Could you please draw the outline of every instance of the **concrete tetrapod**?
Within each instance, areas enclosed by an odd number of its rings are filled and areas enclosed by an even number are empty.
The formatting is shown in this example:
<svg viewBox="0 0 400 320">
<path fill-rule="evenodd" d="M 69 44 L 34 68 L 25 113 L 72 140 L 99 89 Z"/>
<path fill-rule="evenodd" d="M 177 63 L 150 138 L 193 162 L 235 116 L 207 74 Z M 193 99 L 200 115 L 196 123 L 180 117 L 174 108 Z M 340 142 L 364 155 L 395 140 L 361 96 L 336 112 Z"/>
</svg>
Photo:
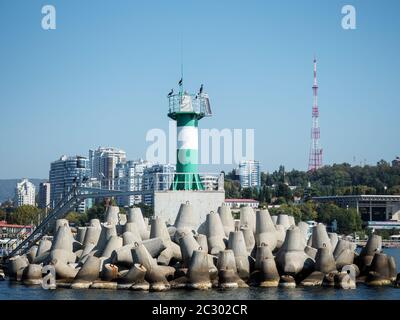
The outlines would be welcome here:
<svg viewBox="0 0 400 320">
<path fill-rule="evenodd" d="M 329 238 L 325 225 L 321 223 L 318 223 L 312 230 L 311 242 L 311 246 L 317 249 L 322 248 L 328 248 L 333 252 L 332 248 L 331 241 Z"/>
<path fill-rule="evenodd" d="M 48 238 L 44 238 L 39 241 L 38 249 L 36 253 L 36 255 L 32 262 L 35 263 L 42 263 L 49 255 L 50 250 L 52 246 L 52 243 Z"/>
<path fill-rule="evenodd" d="M 76 276 L 80 269 L 81 268 L 75 268 L 70 265 L 56 259 L 55 259 L 50 262 L 50 264 L 54 266 L 56 273 L 56 278 L 65 281 L 73 280 Z"/>
<path fill-rule="evenodd" d="M 141 241 L 142 241 L 142 239 L 138 228 L 136 224 L 137 223 L 131 222 L 127 222 L 124 227 L 124 232 L 131 232 L 137 238 Z"/>
<path fill-rule="evenodd" d="M 217 255 L 221 251 L 225 250 L 225 245 L 224 241 L 225 235 L 224 228 L 221 221 L 220 217 L 217 213 L 211 212 L 206 217 L 206 234 L 208 242 L 208 249 L 210 254 Z"/>
<path fill-rule="evenodd" d="M 296 226 L 295 220 L 293 216 L 289 215 L 288 218 L 290 226 L 291 227 L 292 226 Z"/>
<path fill-rule="evenodd" d="M 256 219 L 254 209 L 248 206 L 244 206 L 240 208 L 240 227 L 242 228 L 248 227 L 252 232 L 254 234 L 256 230 Z"/>
<path fill-rule="evenodd" d="M 328 236 L 330 240 L 331 245 L 331 249 L 333 253 L 335 249 L 338 242 L 338 237 L 337 233 L 328 233 Z"/>
<path fill-rule="evenodd" d="M 117 279 L 119 275 L 119 270 L 118 266 L 115 265 L 110 263 L 106 263 L 105 265 L 104 263 L 101 273 L 101 279 L 105 281 L 112 281 Z"/>
<path fill-rule="evenodd" d="M 271 250 L 269 246 L 264 244 L 261 244 L 261 245 L 257 247 L 256 252 L 255 269 L 261 271 L 262 269 L 262 263 L 264 259 L 274 259 L 274 257 Z"/>
<path fill-rule="evenodd" d="M 27 256 L 29 263 L 33 263 L 34 260 L 37 254 L 38 248 L 38 247 L 39 246 L 36 245 L 32 246 L 29 250 L 27 254 Z"/>
<path fill-rule="evenodd" d="M 98 254 L 98 250 L 96 250 L 96 245 L 92 243 L 90 243 L 86 245 L 82 251 L 78 260 L 78 263 L 82 264 L 86 261 L 88 257 L 96 254 L 96 255 Z"/>
<path fill-rule="evenodd" d="M 188 233 L 190 234 L 187 234 L 181 238 L 179 240 L 180 249 L 182 254 L 182 263 L 183 267 L 189 267 L 190 261 L 194 250 L 203 250 L 195 239 L 192 233 Z"/>
<path fill-rule="evenodd" d="M 203 290 L 206 289 L 210 289 L 212 285 L 211 283 L 209 271 L 209 260 L 207 252 L 200 250 L 194 250 L 191 258 L 188 273 L 188 277 L 189 281 L 186 287 L 193 289 L 199 289 Z"/>
<path fill-rule="evenodd" d="M 129 231 L 127 231 L 122 234 L 123 242 L 123 246 L 131 244 L 134 244 L 135 242 L 139 243 L 142 242 L 141 238 L 139 234 L 135 234 Z"/>
<path fill-rule="evenodd" d="M 69 229 L 69 223 L 67 219 L 57 219 L 55 222 L 53 232 L 54 230 L 54 234 L 56 234 L 60 226 L 67 226 Z"/>
<path fill-rule="evenodd" d="M 336 271 L 336 263 L 330 248 L 326 247 L 324 247 L 318 249 L 315 261 L 315 271 L 319 271 L 323 273 L 323 274 L 327 274 L 330 272 Z"/>
<path fill-rule="evenodd" d="M 238 288 L 239 284 L 243 282 L 238 275 L 236 265 L 235 259 L 233 251 L 228 249 L 229 250 L 220 251 L 218 257 L 217 265 L 218 275 L 218 287 L 223 289 Z"/>
<path fill-rule="evenodd" d="M 340 272 L 336 271 L 332 271 L 324 275 L 324 280 L 323 278 L 322 286 L 327 287 L 334 287 L 335 285 L 335 276 Z"/>
<path fill-rule="evenodd" d="M 301 286 L 307 287 L 314 286 L 320 286 L 322 285 L 325 274 L 319 271 L 314 271 L 309 275 L 306 278 L 300 282 Z"/>
<path fill-rule="evenodd" d="M 57 231 L 53 240 L 51 250 L 60 249 L 60 250 L 64 250 L 69 252 L 73 252 L 73 242 L 74 240 L 70 229 L 68 225 L 61 225 L 57 230 Z"/>
<path fill-rule="evenodd" d="M 255 236 L 256 246 L 260 246 L 262 243 L 268 245 L 271 251 L 275 250 L 277 243 L 277 232 L 275 227 L 272 221 L 269 213 L 267 209 L 263 209 L 256 212 L 256 231 Z"/>
<path fill-rule="evenodd" d="M 277 250 L 281 248 L 284 242 L 286 235 L 286 231 L 283 225 L 276 225 L 277 235 L 277 242 L 275 250 Z"/>
<path fill-rule="evenodd" d="M 368 285 L 375 286 L 380 286 L 392 284 L 391 283 L 393 277 L 392 272 L 390 265 L 389 258 L 386 254 L 380 253 L 375 253 L 372 260 L 367 277 L 366 282 Z"/>
<path fill-rule="evenodd" d="M 127 219 L 127 223 L 131 222 L 135 223 L 141 236 L 142 240 L 146 240 L 149 239 L 150 234 L 147 223 L 145 223 L 141 209 L 137 207 L 132 207 L 134 208 L 129 208 L 128 213 Z"/>
<path fill-rule="evenodd" d="M 127 214 L 121 213 L 119 213 L 118 216 L 118 226 L 120 227 L 119 229 L 119 233 L 122 233 L 127 222 Z M 146 219 L 145 222 L 147 225 Z"/>
<path fill-rule="evenodd" d="M 70 227 L 66 224 L 64 219 L 58 219 L 58 228 L 53 240 L 52 245 L 50 252 L 50 260 L 56 259 L 65 263 L 74 263 L 76 260 L 76 256 L 73 250 L 73 243 L 74 239 L 72 235 Z"/>
<path fill-rule="evenodd" d="M 163 243 L 166 248 L 159 255 L 157 260 L 160 265 L 169 265 L 172 258 L 178 261 L 182 259 L 181 251 L 178 245 L 171 240 L 167 227 L 163 219 L 157 217 L 154 219 L 152 219 L 151 224 L 150 239 L 155 238 L 160 238 L 163 242 Z"/>
<path fill-rule="evenodd" d="M 117 282 L 114 281 L 119 277 L 119 272 L 118 266 L 115 265 L 110 263 L 103 263 L 102 269 L 100 273 L 101 279 L 102 280 L 95 280 L 90 286 L 91 289 L 109 289 L 107 290 L 113 289 L 117 289 Z"/>
<path fill-rule="evenodd" d="M 229 249 L 225 249 L 227 250 L 221 251 L 219 253 L 217 263 L 217 269 L 220 270 L 231 269 L 237 272 L 236 262 L 233 250 Z"/>
<path fill-rule="evenodd" d="M 355 254 L 353 250 L 345 248 L 338 254 L 336 258 L 334 256 L 336 263 L 336 268 L 339 270 L 341 270 L 343 266 L 348 265 L 352 265 L 354 261 L 354 258 Z"/>
<path fill-rule="evenodd" d="M 116 225 L 112 224 L 105 223 L 101 225 L 101 231 L 99 239 L 97 243 L 96 250 L 98 251 L 96 255 L 97 256 L 101 256 L 102 253 L 106 247 L 110 238 L 113 236 L 117 236 L 117 232 Z"/>
<path fill-rule="evenodd" d="M 346 250 L 346 249 L 352 251 L 353 253 L 355 249 L 352 245 L 352 243 L 346 240 L 340 239 L 337 244 L 333 252 L 333 253 L 335 260 L 338 259 L 338 258 L 343 251 Z"/>
<path fill-rule="evenodd" d="M 98 251 L 98 243 L 101 232 L 101 227 L 93 226 L 88 226 L 86 231 L 85 236 L 84 242 L 81 255 L 79 259 L 79 262 L 83 262 L 88 257 L 86 256 L 92 255 Z"/>
<path fill-rule="evenodd" d="M 208 245 L 207 236 L 203 234 L 198 234 L 194 236 L 195 239 L 203 251 L 209 252 L 208 251 Z"/>
<path fill-rule="evenodd" d="M 119 223 L 119 207 L 117 206 L 107 206 L 105 214 L 105 222 L 116 225 Z"/>
<path fill-rule="evenodd" d="M 244 239 L 246 247 L 247 252 L 249 256 L 252 255 L 255 247 L 255 239 L 253 231 L 249 228 L 247 227 L 243 227 L 242 226 L 241 231 L 243 234 Z"/>
<path fill-rule="evenodd" d="M 50 259 L 45 262 L 50 261 L 56 259 L 65 263 L 75 263 L 76 259 L 76 255 L 74 252 L 61 249 L 55 249 L 50 251 L 49 258 Z"/>
<path fill-rule="evenodd" d="M 100 259 L 94 256 L 89 256 L 88 258 L 81 268 L 78 272 L 72 283 L 71 288 L 74 289 L 85 289 L 89 288 L 92 283 L 99 278 L 100 269 L 101 263 Z"/>
<path fill-rule="evenodd" d="M 315 260 L 316 256 L 318 250 L 314 248 L 307 245 L 304 250 L 307 255 L 312 259 Z"/>
<path fill-rule="evenodd" d="M 282 225 L 284 227 L 285 231 L 289 229 L 291 226 L 290 219 L 289 221 L 289 216 L 285 214 L 279 214 L 277 220 L 277 225 Z"/>
<path fill-rule="evenodd" d="M 335 288 L 344 289 L 356 289 L 356 269 L 355 271 L 354 265 L 347 265 L 345 266 L 344 266 L 342 271 L 334 275 L 334 284 Z"/>
<path fill-rule="evenodd" d="M 306 222 L 302 221 L 301 221 L 296 225 L 298 226 L 300 230 L 302 235 L 302 238 L 304 241 L 305 246 L 307 244 L 308 236 L 308 230 L 309 226 Z"/>
<path fill-rule="evenodd" d="M 89 226 L 94 227 L 101 228 L 101 223 L 99 219 L 91 219 L 89 222 Z"/>
<path fill-rule="evenodd" d="M 279 250 L 276 255 L 276 260 L 277 266 L 281 273 L 293 276 L 301 272 L 306 273 L 314 267 L 314 262 L 304 251 L 304 246 L 300 229 L 296 225 L 287 230 L 285 240 L 282 246 Z"/>
<path fill-rule="evenodd" d="M 153 238 L 155 239 L 150 239 L 139 242 L 133 242 L 135 243 L 125 245 L 117 249 L 113 252 L 111 256 L 110 261 L 115 264 L 130 268 L 134 265 L 134 261 L 132 253 L 132 249 L 142 243 L 152 258 L 156 257 L 166 248 L 160 238 Z"/>
<path fill-rule="evenodd" d="M 77 233 L 75 239 L 82 244 L 84 243 L 85 234 L 86 234 L 87 227 L 78 227 L 77 229 Z"/>
<path fill-rule="evenodd" d="M 22 278 L 23 272 L 25 268 L 29 265 L 29 262 L 26 256 L 23 256 L 18 255 L 11 257 L 8 262 L 8 276 L 13 280 L 15 280 L 20 281 Z"/>
<path fill-rule="evenodd" d="M 89 246 L 92 248 L 97 247 L 98 242 L 100 237 L 101 231 L 101 226 L 93 225 L 89 226 L 86 229 L 85 235 L 83 243 L 83 251 L 87 254 L 89 253 L 86 247 Z"/>
<path fill-rule="evenodd" d="M 113 235 L 109 238 L 105 247 L 101 255 L 101 257 L 106 258 L 110 258 L 113 252 L 117 250 L 123 246 L 123 240 L 121 237 Z"/>
<path fill-rule="evenodd" d="M 368 270 L 368 269 L 371 264 L 375 254 L 381 252 L 382 248 L 382 240 L 381 236 L 374 234 L 368 238 L 368 239 L 366 244 L 361 251 L 359 256 L 357 260 L 357 264 L 360 270 L 361 274 L 365 274 Z"/>
<path fill-rule="evenodd" d="M 117 280 L 117 288 L 120 289 L 144 290 L 149 290 L 150 287 L 148 282 L 146 280 L 145 282 L 146 268 L 142 265 L 138 264 L 134 264 L 125 275 Z"/>
<path fill-rule="evenodd" d="M 140 264 L 144 266 L 146 270 L 145 278 L 150 284 L 150 290 L 157 291 L 164 291 L 170 289 L 170 286 L 168 282 L 167 277 L 174 274 L 175 269 L 165 266 L 158 266 L 156 260 L 152 257 L 143 244 L 137 244 L 132 250 L 132 254 L 134 263 Z"/>
<path fill-rule="evenodd" d="M 177 215 L 174 224 L 177 230 L 177 233 L 182 233 L 186 234 L 195 230 L 199 223 L 198 218 L 196 218 L 195 214 L 194 214 L 192 205 L 188 202 L 181 204 Z"/>
<path fill-rule="evenodd" d="M 237 270 L 239 277 L 244 280 L 248 280 L 250 273 L 250 268 L 248 251 L 246 247 L 245 239 L 242 231 L 235 231 L 230 233 L 228 243 L 228 249 L 233 250 L 235 258 Z"/>
<path fill-rule="evenodd" d="M 38 285 L 42 283 L 42 265 L 36 264 L 29 264 L 24 270 L 22 275 L 23 283 L 29 285 Z"/>
<path fill-rule="evenodd" d="M 275 260 L 272 258 L 267 258 L 261 261 L 261 281 L 259 285 L 261 287 L 278 287 L 280 281 L 280 277 L 276 266 Z"/>
<path fill-rule="evenodd" d="M 223 203 L 218 209 L 218 213 L 219 215 L 224 228 L 225 236 L 225 237 L 229 237 L 229 234 L 230 232 L 235 230 L 235 225 L 233 217 L 231 211 L 230 207 Z"/>
</svg>

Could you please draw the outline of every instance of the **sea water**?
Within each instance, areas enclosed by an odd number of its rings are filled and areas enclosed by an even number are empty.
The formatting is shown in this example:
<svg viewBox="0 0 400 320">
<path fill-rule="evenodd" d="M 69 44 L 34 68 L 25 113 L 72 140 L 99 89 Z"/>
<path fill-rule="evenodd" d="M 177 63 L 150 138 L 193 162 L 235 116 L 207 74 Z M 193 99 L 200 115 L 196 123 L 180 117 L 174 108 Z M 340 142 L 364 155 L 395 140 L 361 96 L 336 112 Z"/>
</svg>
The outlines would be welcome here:
<svg viewBox="0 0 400 320">
<path fill-rule="evenodd" d="M 60 288 L 55 290 L 46 290 L 41 288 L 41 286 L 26 286 L 19 283 L 12 282 L 5 280 L 0 283 L 0 300 L 50 300 L 54 299 L 61 300 L 129 300 L 148 300 L 152 299 L 163 300 L 177 300 L 200 299 L 221 300 L 225 299 L 240 300 L 361 300 L 400 300 L 400 288 L 395 288 L 391 286 L 383 287 L 370 287 L 364 284 L 357 284 L 357 289 L 353 290 L 349 290 L 321 287 L 295 288 L 291 289 L 275 288 L 259 288 L 255 287 L 226 290 L 211 289 L 206 291 L 194 290 L 176 289 L 164 292 L 147 292 L 124 290 L 103 290 L 97 289 L 77 290 Z M 400 272 L 400 249 L 389 248 L 384 250 L 384 253 L 394 256 L 397 262 L 398 272 Z"/>
</svg>

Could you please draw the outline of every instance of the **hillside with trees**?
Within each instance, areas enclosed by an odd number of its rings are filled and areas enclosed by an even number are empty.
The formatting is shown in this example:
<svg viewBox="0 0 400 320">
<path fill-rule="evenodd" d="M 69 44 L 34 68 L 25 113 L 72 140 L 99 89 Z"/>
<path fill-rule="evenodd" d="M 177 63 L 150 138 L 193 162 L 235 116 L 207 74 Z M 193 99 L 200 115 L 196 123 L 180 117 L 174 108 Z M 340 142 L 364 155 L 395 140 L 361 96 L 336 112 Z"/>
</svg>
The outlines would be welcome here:
<svg viewBox="0 0 400 320">
<path fill-rule="evenodd" d="M 225 184 L 226 198 L 252 198 L 260 201 L 260 206 L 273 205 L 278 205 L 277 207 L 270 209 L 271 214 L 277 214 L 282 213 L 294 216 L 296 221 L 314 220 L 328 225 L 335 221 L 339 232 L 347 234 L 362 230 L 362 221 L 354 208 L 341 208 L 333 204 L 318 204 L 312 201 L 312 197 L 319 196 L 354 195 L 377 194 L 400 195 L 400 166 L 391 166 L 388 162 L 381 160 L 374 166 L 367 165 L 363 166 L 352 166 L 346 163 L 323 167 L 313 172 L 294 170 L 286 172 L 283 166 L 273 172 L 261 174 L 261 188 L 242 189 L 234 171 L 225 174 Z"/>
</svg>

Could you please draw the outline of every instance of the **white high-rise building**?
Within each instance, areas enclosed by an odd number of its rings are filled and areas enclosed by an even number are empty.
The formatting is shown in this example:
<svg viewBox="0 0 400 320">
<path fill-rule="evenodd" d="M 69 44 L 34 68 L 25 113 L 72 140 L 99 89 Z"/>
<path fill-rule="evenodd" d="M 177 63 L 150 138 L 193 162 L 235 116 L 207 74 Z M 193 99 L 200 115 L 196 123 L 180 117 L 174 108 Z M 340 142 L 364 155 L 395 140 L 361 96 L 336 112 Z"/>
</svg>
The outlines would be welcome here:
<svg viewBox="0 0 400 320">
<path fill-rule="evenodd" d="M 143 176 L 142 186 L 143 190 L 148 191 L 160 191 L 169 190 L 174 180 L 174 174 L 176 170 L 176 166 L 171 164 L 155 164 L 152 166 L 144 169 Z M 152 194 L 145 194 L 144 196 L 143 203 L 149 206 L 153 204 L 154 199 Z"/>
<path fill-rule="evenodd" d="M 124 163 L 117 164 L 115 171 L 115 180 L 114 185 L 115 189 L 125 191 L 141 191 L 143 187 L 143 178 L 144 170 L 152 166 L 152 163 L 149 162 L 142 159 L 138 159 L 140 160 L 128 161 Z M 117 197 L 117 202 L 121 205 L 127 206 L 131 206 L 142 202 L 142 195 L 138 194 L 139 195 L 133 195 L 121 197 Z"/>
<path fill-rule="evenodd" d="M 35 191 L 36 189 L 33 183 L 32 183 L 27 179 L 22 179 L 22 181 L 18 183 L 17 183 L 15 191 L 15 202 L 16 206 L 29 205 L 35 206 Z"/>
<path fill-rule="evenodd" d="M 239 167 L 238 169 L 240 184 L 241 188 L 260 188 L 261 184 L 261 176 L 260 165 L 259 161 L 253 160 L 244 160 L 239 163 Z"/>
<path fill-rule="evenodd" d="M 110 147 L 100 147 L 96 150 L 89 150 L 89 159 L 92 177 L 97 179 L 100 181 L 103 188 L 111 189 L 115 189 L 116 172 L 116 168 L 118 164 L 126 164 L 126 152 L 122 150 L 116 148 Z"/>
<path fill-rule="evenodd" d="M 86 157 L 78 156 L 73 156 L 69 157 L 64 154 L 60 159 L 53 162 L 50 164 L 49 180 L 51 186 L 50 191 L 50 199 L 51 207 L 54 208 L 61 199 L 69 193 L 74 186 L 83 184 L 87 180 L 90 178 L 90 172 L 89 161 Z M 77 208 L 75 208 L 76 211 L 83 212 L 92 206 L 92 199 L 86 199 L 79 204 Z"/>
</svg>

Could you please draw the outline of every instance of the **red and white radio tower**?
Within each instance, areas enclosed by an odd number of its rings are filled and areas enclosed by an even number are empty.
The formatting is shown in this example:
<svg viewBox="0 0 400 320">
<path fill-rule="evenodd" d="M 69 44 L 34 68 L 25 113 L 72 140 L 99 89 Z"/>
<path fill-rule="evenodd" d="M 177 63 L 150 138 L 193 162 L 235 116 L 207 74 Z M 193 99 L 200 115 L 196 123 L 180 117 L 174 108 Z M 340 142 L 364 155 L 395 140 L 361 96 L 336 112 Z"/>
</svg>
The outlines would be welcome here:
<svg viewBox="0 0 400 320">
<path fill-rule="evenodd" d="M 323 154 L 322 148 L 319 147 L 320 132 L 319 121 L 318 95 L 317 72 L 317 67 L 316 60 L 314 57 L 314 83 L 312 87 L 313 91 L 313 96 L 312 117 L 311 142 L 311 146 L 309 156 L 309 160 L 308 171 L 314 171 L 322 167 L 322 152 Z"/>
</svg>

